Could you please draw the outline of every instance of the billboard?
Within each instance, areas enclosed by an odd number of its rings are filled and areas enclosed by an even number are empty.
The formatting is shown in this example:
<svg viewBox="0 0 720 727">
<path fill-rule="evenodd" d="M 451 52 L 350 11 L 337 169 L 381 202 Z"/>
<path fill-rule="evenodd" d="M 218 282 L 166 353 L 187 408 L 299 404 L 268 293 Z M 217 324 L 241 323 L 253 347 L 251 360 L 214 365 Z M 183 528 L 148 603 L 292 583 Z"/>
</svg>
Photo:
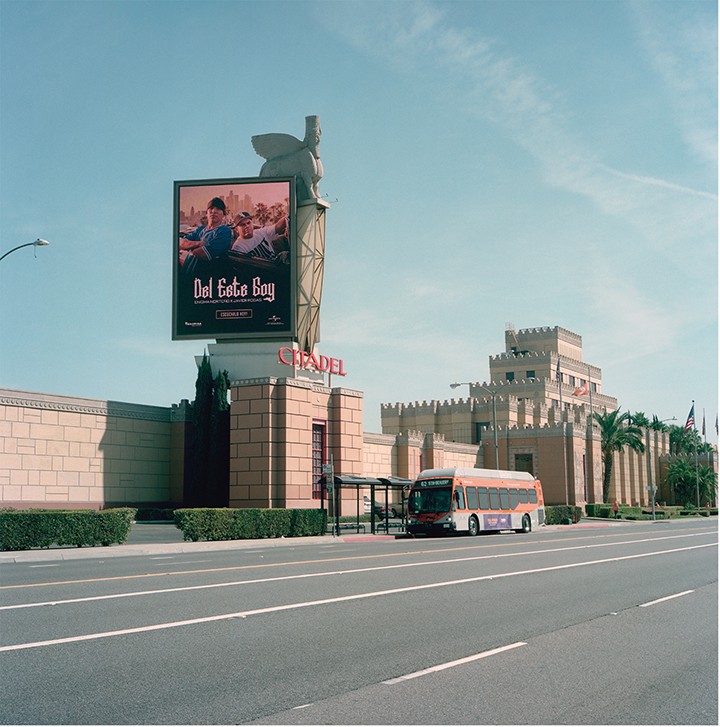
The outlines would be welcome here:
<svg viewBox="0 0 720 727">
<path fill-rule="evenodd" d="M 175 181 L 174 186 L 173 254 L 173 339 L 209 338 L 222 339 L 286 339 L 295 337 L 295 268 L 296 264 L 295 195 L 294 178 L 238 178 L 215 180 Z"/>
</svg>

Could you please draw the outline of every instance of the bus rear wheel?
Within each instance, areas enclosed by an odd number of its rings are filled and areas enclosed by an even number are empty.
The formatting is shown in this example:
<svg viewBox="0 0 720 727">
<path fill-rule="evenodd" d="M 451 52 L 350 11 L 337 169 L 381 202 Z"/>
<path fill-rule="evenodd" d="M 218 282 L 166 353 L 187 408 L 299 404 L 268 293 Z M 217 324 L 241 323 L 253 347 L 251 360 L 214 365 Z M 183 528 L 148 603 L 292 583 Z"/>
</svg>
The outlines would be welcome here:
<svg viewBox="0 0 720 727">
<path fill-rule="evenodd" d="M 515 532 L 522 533 L 527 533 L 531 532 L 532 526 L 530 516 L 526 514 L 523 516 L 521 529 L 520 529 Z"/>
<path fill-rule="evenodd" d="M 475 516 L 471 516 L 468 523 L 468 528 L 470 536 L 477 536 L 479 533 L 479 524 L 477 519 Z"/>
</svg>

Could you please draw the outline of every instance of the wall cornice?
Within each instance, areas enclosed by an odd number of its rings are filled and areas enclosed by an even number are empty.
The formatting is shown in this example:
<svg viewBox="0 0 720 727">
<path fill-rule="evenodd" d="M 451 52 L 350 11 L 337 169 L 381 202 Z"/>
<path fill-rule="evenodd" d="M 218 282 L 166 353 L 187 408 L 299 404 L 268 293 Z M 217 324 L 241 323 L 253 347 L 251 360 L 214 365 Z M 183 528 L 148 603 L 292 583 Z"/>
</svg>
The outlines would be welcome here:
<svg viewBox="0 0 720 727">
<path fill-rule="evenodd" d="M 49 394 L 8 389 L 0 389 L 0 405 L 16 407 L 78 413 L 166 422 L 171 420 L 171 408 L 112 401 Z"/>
</svg>

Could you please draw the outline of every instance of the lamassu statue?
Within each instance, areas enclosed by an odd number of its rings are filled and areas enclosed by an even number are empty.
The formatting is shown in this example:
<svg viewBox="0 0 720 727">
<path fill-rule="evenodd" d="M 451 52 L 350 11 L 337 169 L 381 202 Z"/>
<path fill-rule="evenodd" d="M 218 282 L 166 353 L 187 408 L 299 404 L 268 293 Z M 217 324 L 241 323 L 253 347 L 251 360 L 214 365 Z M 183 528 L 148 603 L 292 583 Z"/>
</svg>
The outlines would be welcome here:
<svg viewBox="0 0 720 727">
<path fill-rule="evenodd" d="M 260 177 L 280 177 L 295 176 L 297 180 L 297 201 L 320 199 L 318 184 L 324 173 L 319 152 L 319 144 L 321 133 L 319 116 L 306 116 L 306 135 L 302 141 L 289 134 L 274 133 L 252 136 L 251 143 L 257 154 L 267 160 L 260 169 Z"/>
</svg>

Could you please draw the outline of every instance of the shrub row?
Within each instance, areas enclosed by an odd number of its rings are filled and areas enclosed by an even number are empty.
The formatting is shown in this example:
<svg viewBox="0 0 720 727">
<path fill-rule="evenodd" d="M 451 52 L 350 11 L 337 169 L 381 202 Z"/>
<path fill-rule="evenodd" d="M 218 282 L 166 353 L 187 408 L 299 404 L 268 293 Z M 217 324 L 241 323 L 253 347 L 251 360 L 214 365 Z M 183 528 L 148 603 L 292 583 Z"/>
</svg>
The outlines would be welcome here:
<svg viewBox="0 0 720 727">
<path fill-rule="evenodd" d="M 184 540 L 195 542 L 202 539 L 210 541 L 246 539 L 311 536 L 325 534 L 327 523 L 327 514 L 325 510 L 317 509 L 258 509 L 208 508 L 175 509 L 174 517 L 175 525 L 182 531 Z"/>
<path fill-rule="evenodd" d="M 706 508 L 686 510 L 676 506 L 655 506 L 655 519 L 666 519 L 676 517 L 718 515 L 718 508 Z M 630 520 L 652 520 L 652 508 L 647 506 L 642 507 L 619 504 L 618 509 L 618 517 Z M 610 518 L 616 518 L 612 504 L 602 503 L 588 503 L 585 507 L 587 517 Z"/>
<path fill-rule="evenodd" d="M 579 522 L 582 517 L 582 508 L 575 506 L 545 506 L 545 523 L 549 525 L 552 524 L 567 524 L 568 520 L 574 523 Z"/>
<path fill-rule="evenodd" d="M 33 548 L 47 548 L 52 545 L 63 546 L 107 546 L 113 543 L 121 544 L 127 540 L 136 511 L 131 508 L 117 508 L 102 511 L 86 510 L 75 510 L 71 511 L 49 510 L 6 511 L 0 512 L 0 551 L 23 550 Z"/>
</svg>

